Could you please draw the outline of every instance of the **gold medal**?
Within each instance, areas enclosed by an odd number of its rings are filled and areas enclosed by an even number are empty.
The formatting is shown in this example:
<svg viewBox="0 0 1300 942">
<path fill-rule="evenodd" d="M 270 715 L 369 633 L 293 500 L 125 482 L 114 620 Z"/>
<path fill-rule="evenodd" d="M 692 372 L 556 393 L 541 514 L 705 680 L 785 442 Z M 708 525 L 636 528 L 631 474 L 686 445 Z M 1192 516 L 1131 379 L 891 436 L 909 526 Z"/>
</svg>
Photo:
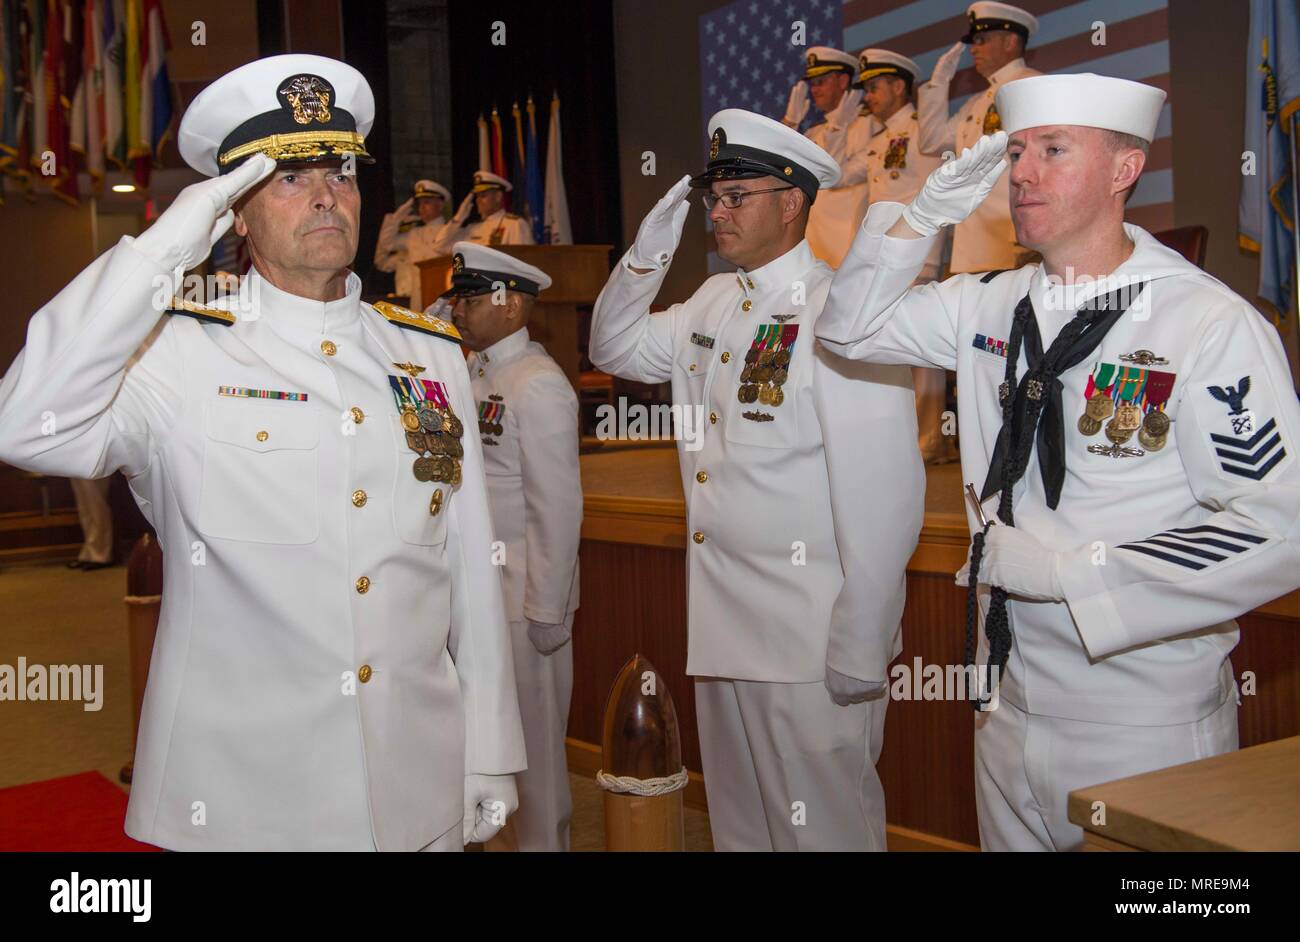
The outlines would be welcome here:
<svg viewBox="0 0 1300 942">
<path fill-rule="evenodd" d="M 449 483 L 454 487 L 461 485 L 462 478 L 461 463 L 458 461 L 453 461 L 451 476 Z"/>
<path fill-rule="evenodd" d="M 409 449 L 421 455 L 426 451 L 430 450 L 427 445 L 426 438 L 423 433 L 407 431 L 405 434 L 406 442 Z"/>
<path fill-rule="evenodd" d="M 464 430 L 461 420 L 448 408 L 445 412 L 442 423 L 442 431 L 450 434 L 455 438 L 461 438 Z M 500 434 L 500 425 L 497 423 L 497 434 Z"/>
<path fill-rule="evenodd" d="M 1089 436 L 1095 435 L 1101 430 L 1102 424 L 1101 420 L 1094 417 L 1087 413 L 1079 417 L 1077 425 L 1079 431 L 1082 435 Z"/>
<path fill-rule="evenodd" d="M 1149 451 L 1158 451 L 1164 447 L 1167 441 L 1167 435 L 1154 435 L 1150 434 L 1145 426 L 1138 433 L 1138 438 L 1141 445 Z"/>
<path fill-rule="evenodd" d="M 759 388 L 758 401 L 766 406 L 771 404 L 771 400 L 772 386 L 764 385 Z"/>
<path fill-rule="evenodd" d="M 1118 428 L 1128 432 L 1136 431 L 1142 424 L 1142 412 L 1140 407 L 1130 402 L 1124 402 L 1119 405 L 1113 420 Z"/>
<path fill-rule="evenodd" d="M 772 388 L 769 405 L 774 407 L 778 407 L 784 402 L 784 394 L 780 385 Z"/>
<path fill-rule="evenodd" d="M 432 480 L 435 469 L 435 459 L 428 457 L 420 457 L 414 463 L 413 468 L 413 472 L 416 479 L 422 482 L 427 482 Z"/>
<path fill-rule="evenodd" d="M 401 416 L 401 422 L 405 430 L 409 432 L 419 432 L 421 429 L 420 421 L 416 412 L 412 409 L 403 409 Z"/>
<path fill-rule="evenodd" d="M 1114 411 L 1114 404 L 1111 398 L 1106 393 L 1098 391 L 1088 401 L 1086 407 L 1086 414 L 1091 418 L 1099 421 L 1104 421 L 1110 418 Z"/>
<path fill-rule="evenodd" d="M 784 384 L 788 378 L 788 370 L 784 368 L 778 367 L 773 373 L 771 381 L 774 385 L 779 386 Z"/>
<path fill-rule="evenodd" d="M 1167 434 L 1171 424 L 1167 414 L 1162 411 L 1154 410 L 1146 414 L 1141 427 L 1150 437 L 1163 439 Z"/>
<path fill-rule="evenodd" d="M 789 350 L 785 349 L 781 349 L 774 354 L 773 361 L 777 367 L 788 367 L 791 357 Z"/>
<path fill-rule="evenodd" d="M 1116 444 L 1123 444 L 1131 438 L 1133 433 L 1133 429 L 1124 429 L 1117 424 L 1117 419 L 1113 419 L 1105 425 L 1105 433 L 1107 438 L 1112 442 Z"/>
</svg>

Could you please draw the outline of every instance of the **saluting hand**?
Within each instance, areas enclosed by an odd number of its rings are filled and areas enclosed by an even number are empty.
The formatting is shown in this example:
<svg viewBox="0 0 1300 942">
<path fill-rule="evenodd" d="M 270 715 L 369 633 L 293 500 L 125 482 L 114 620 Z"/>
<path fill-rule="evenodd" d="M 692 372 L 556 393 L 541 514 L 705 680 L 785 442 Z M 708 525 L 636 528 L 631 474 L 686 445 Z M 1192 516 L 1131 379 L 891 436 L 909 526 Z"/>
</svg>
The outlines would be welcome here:
<svg viewBox="0 0 1300 942">
<path fill-rule="evenodd" d="M 786 112 L 782 122 L 795 129 L 804 119 L 810 108 L 810 104 L 808 86 L 805 80 L 800 79 L 794 83 L 789 97 Z"/>
<path fill-rule="evenodd" d="M 958 41 L 937 60 L 930 82 L 935 85 L 946 85 L 951 83 L 955 76 L 961 58 L 967 45 Z"/>
<path fill-rule="evenodd" d="M 465 196 L 454 217 L 454 221 L 462 225 L 468 218 L 473 208 L 475 195 L 472 191 Z"/>
<path fill-rule="evenodd" d="M 140 252 L 172 270 L 189 271 L 203 262 L 209 255 L 213 246 L 233 224 L 234 216 L 232 206 L 242 196 L 274 170 L 276 162 L 265 154 L 257 153 L 228 174 L 208 179 L 185 187 L 172 203 L 150 227 L 135 240 L 135 246 Z"/>
<path fill-rule="evenodd" d="M 922 236 L 935 235 L 942 227 L 962 222 L 976 209 L 992 189 L 1007 166 L 1004 156 L 1007 144 L 1007 134 L 1002 130 L 982 138 L 956 158 L 942 164 L 929 175 L 918 194 L 902 213 L 902 219 Z"/>
<path fill-rule="evenodd" d="M 687 197 L 689 193 L 690 175 L 684 175 L 659 201 L 641 222 L 636 238 L 629 252 L 628 261 L 633 268 L 645 270 L 658 270 L 666 266 L 678 246 L 690 206 Z"/>
</svg>

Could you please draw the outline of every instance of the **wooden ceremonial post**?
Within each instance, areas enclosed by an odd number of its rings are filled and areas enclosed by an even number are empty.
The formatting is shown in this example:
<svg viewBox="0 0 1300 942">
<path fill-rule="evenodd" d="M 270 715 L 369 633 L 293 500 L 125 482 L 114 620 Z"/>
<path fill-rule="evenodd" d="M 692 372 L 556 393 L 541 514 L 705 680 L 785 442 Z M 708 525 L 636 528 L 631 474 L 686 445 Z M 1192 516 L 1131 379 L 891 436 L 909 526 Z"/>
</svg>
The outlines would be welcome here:
<svg viewBox="0 0 1300 942">
<path fill-rule="evenodd" d="M 642 780 L 672 776 L 682 771 L 680 730 L 672 697 L 663 677 L 646 658 L 638 653 L 626 663 L 612 685 L 605 711 L 602 742 L 602 775 Z M 610 851 L 683 851 L 685 847 L 683 797 L 682 788 L 654 797 L 606 789 L 604 793 L 606 848 Z"/>
<path fill-rule="evenodd" d="M 609 275 L 609 254 L 612 247 L 607 245 L 501 245 L 492 247 L 544 271 L 552 280 L 552 286 L 540 293 L 529 323 L 530 338 L 542 345 L 563 370 L 576 390 L 579 370 L 578 307 L 594 303 Z M 450 286 L 452 261 L 449 255 L 417 262 L 420 272 L 422 297 L 427 305 Z"/>
<path fill-rule="evenodd" d="M 152 651 L 159 617 L 163 584 L 163 555 L 153 532 L 146 532 L 137 541 L 130 555 L 127 570 L 127 593 L 125 601 L 127 607 L 129 660 L 133 694 L 133 755 L 142 709 L 142 704 L 148 676 Z M 120 770 L 120 779 L 125 784 L 131 784 L 133 773 L 133 758 Z"/>
</svg>

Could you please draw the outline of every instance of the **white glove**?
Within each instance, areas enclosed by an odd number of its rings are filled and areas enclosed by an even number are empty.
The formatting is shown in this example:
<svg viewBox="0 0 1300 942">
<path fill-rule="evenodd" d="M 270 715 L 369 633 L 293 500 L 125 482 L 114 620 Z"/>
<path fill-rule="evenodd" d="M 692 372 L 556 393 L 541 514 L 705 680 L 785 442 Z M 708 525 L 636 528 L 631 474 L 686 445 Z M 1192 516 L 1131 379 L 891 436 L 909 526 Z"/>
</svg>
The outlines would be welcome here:
<svg viewBox="0 0 1300 942">
<path fill-rule="evenodd" d="M 418 216 L 418 213 L 414 212 L 414 197 L 409 198 L 396 209 L 394 214 L 399 220 L 407 218 L 409 216 Z"/>
<path fill-rule="evenodd" d="M 184 187 L 170 205 L 148 229 L 135 239 L 135 246 L 141 253 L 172 270 L 189 271 L 203 262 L 209 255 L 213 246 L 233 224 L 234 214 L 231 208 L 238 199 L 274 170 L 276 161 L 258 152 L 228 174 L 209 179 Z"/>
<path fill-rule="evenodd" d="M 470 774 L 465 777 L 463 833 L 463 843 L 482 843 L 488 841 L 505 826 L 508 816 L 518 809 L 518 793 L 513 775 L 490 775 Z"/>
<path fill-rule="evenodd" d="M 929 84 L 938 85 L 947 85 L 951 83 L 958 69 L 959 64 L 967 44 L 957 42 L 937 60 Z"/>
<path fill-rule="evenodd" d="M 846 706 L 882 696 L 886 692 L 887 685 L 885 681 L 867 682 L 842 674 L 826 665 L 825 685 L 833 701 L 840 706 Z"/>
<path fill-rule="evenodd" d="M 688 200 L 690 174 L 681 178 L 652 209 L 641 222 L 634 243 L 629 251 L 628 262 L 633 268 L 656 270 L 666 267 L 679 243 L 690 206 Z"/>
<path fill-rule="evenodd" d="M 548 655 L 562 647 L 570 640 L 571 634 L 569 626 L 563 622 L 555 624 L 542 623 L 529 620 L 527 631 L 530 642 L 541 655 Z"/>
<path fill-rule="evenodd" d="M 452 221 L 462 226 L 468 218 L 474 206 L 474 194 L 471 190 L 462 201 L 455 214 Z"/>
<path fill-rule="evenodd" d="M 930 174 L 912 202 L 903 209 L 902 218 L 921 236 L 932 236 L 945 226 L 958 224 L 967 218 L 988 195 L 1007 166 L 1004 155 L 1007 144 L 1007 132 L 999 131 L 981 138 L 972 147 L 964 149 L 959 157 L 942 164 Z"/>
<path fill-rule="evenodd" d="M 840 129 L 846 128 L 857 118 L 864 94 L 864 90 L 851 88 L 843 95 L 840 102 L 827 117 L 830 123 Z"/>
<path fill-rule="evenodd" d="M 994 525 L 987 530 L 978 579 L 979 583 L 1000 587 L 1012 594 L 1036 601 L 1064 601 L 1064 595 L 1059 576 L 1061 554 L 1046 547 L 1033 536 L 1014 526 Z"/>
<path fill-rule="evenodd" d="M 789 97 L 786 112 L 782 122 L 791 127 L 796 127 L 804 120 L 811 106 L 807 81 L 800 79 L 794 83 Z"/>
</svg>

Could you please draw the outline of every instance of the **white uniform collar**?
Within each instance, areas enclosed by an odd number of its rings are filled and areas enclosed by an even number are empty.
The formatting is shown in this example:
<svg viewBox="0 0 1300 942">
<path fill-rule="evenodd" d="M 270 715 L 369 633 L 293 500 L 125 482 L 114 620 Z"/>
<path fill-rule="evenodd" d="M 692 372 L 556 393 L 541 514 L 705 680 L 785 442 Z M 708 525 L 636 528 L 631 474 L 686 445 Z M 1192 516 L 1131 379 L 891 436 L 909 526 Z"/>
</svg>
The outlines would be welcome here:
<svg viewBox="0 0 1300 942">
<path fill-rule="evenodd" d="M 241 282 L 242 307 L 241 320 L 255 320 L 265 316 L 278 327 L 296 328 L 322 333 L 352 324 L 359 318 L 362 283 L 356 273 L 348 272 L 345 296 L 335 301 L 322 302 L 293 295 L 274 286 L 253 267 Z"/>
<path fill-rule="evenodd" d="M 916 108 L 909 103 L 900 108 L 883 123 L 880 134 L 887 130 L 901 130 L 912 121 Z"/>
<path fill-rule="evenodd" d="M 762 294 L 778 290 L 789 291 L 792 283 L 814 266 L 816 262 L 806 239 L 784 254 L 750 273 L 738 268 L 737 276 L 745 295 Z"/>
<path fill-rule="evenodd" d="M 473 355 L 478 365 L 484 365 L 490 363 L 499 363 L 517 355 L 525 350 L 530 340 L 528 329 L 524 326 L 481 351 L 475 352 Z"/>
<path fill-rule="evenodd" d="M 996 86 L 1001 83 L 1004 84 L 1011 79 L 1012 74 L 1026 70 L 1027 67 L 1024 58 L 1017 58 L 1006 64 L 997 71 L 988 80 L 989 86 Z"/>
<path fill-rule="evenodd" d="M 1144 229 L 1124 222 L 1124 231 L 1134 244 L 1134 249 L 1127 259 L 1107 276 L 1098 280 L 1072 285 L 1056 285 L 1049 283 L 1044 266 L 1040 264 L 1031 279 L 1031 297 L 1037 312 L 1055 311 L 1074 312 L 1092 297 L 1122 288 L 1134 288 L 1138 283 L 1186 273 L 1198 270 L 1175 251 L 1165 246 Z"/>
</svg>

